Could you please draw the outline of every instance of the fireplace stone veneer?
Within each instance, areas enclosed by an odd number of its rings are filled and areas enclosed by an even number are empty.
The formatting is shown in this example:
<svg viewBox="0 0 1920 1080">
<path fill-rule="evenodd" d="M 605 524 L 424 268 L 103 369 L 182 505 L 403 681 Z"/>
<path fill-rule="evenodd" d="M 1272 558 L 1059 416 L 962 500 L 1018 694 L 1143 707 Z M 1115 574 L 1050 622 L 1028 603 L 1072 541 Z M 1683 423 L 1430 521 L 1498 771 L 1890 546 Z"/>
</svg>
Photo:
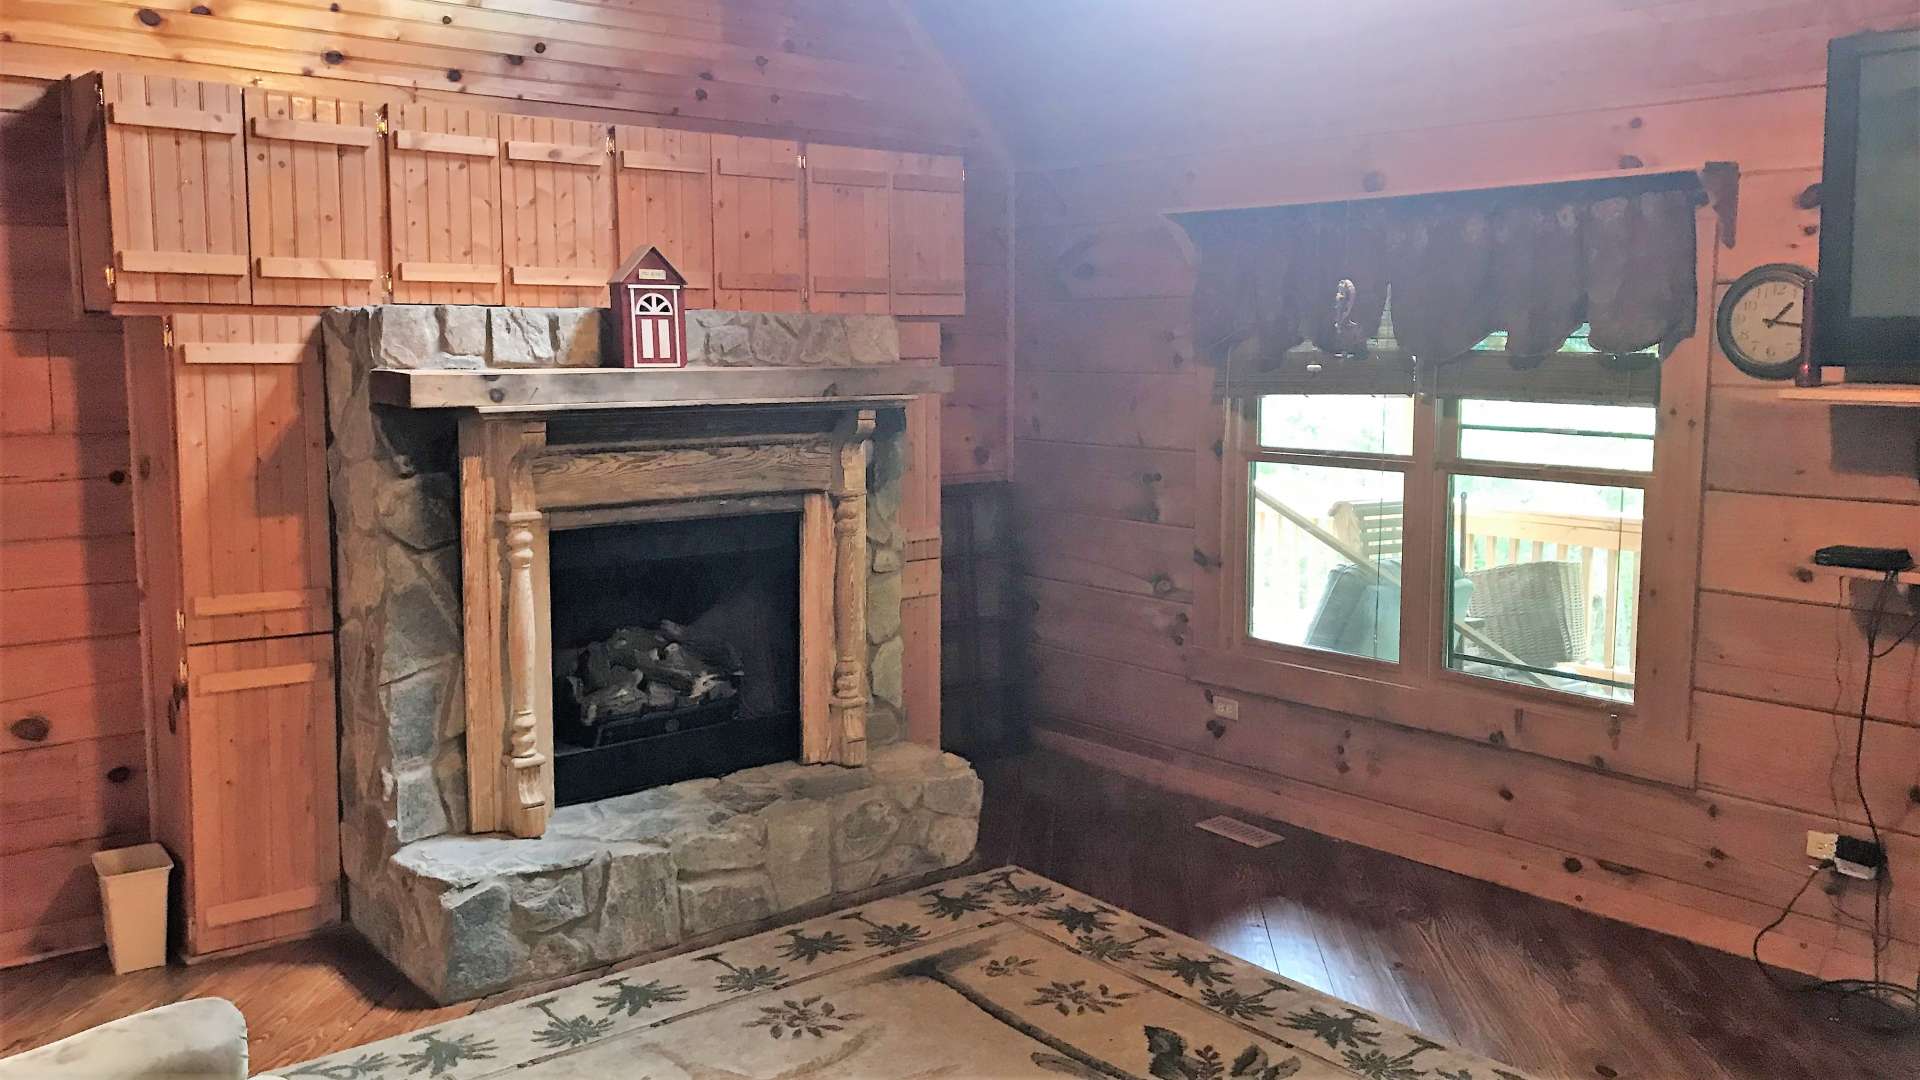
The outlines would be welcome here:
<svg viewBox="0 0 1920 1080">
<path fill-rule="evenodd" d="M 963 862 L 972 852 L 979 814 L 980 782 L 961 758 L 900 742 L 905 696 L 901 685 L 899 508 L 905 447 L 903 395 L 942 389 L 945 371 L 901 368 L 890 317 L 689 312 L 689 370 L 674 372 L 553 371 L 597 366 L 603 335 L 599 310 L 396 305 L 332 311 L 323 319 L 339 608 L 342 845 L 351 922 L 433 998 L 450 1002 L 748 928 L 775 916 Z M 560 442 L 592 443 L 601 424 L 640 462 L 671 448 L 733 445 L 742 431 L 776 442 L 821 426 L 838 476 L 819 490 L 812 513 L 836 541 L 826 570 L 840 594 L 857 587 L 858 621 L 832 620 L 826 668 L 836 743 L 813 758 L 849 765 L 786 763 L 553 810 L 550 774 L 515 770 L 551 754 L 550 709 L 520 693 L 502 666 L 525 665 L 534 642 L 503 625 L 544 601 L 538 578 L 513 576 L 543 552 L 549 516 L 581 527 L 678 504 L 690 515 L 744 500 L 804 500 L 806 483 L 772 484 L 746 476 L 737 492 L 703 485 L 561 507 L 461 506 L 475 490 L 475 430 L 523 431 L 522 421 L 551 418 Z M 478 817 L 469 807 L 473 768 L 500 770 L 499 796 L 538 806 L 531 815 Z M 502 623 L 487 649 L 472 647 L 474 585 L 498 590 Z M 477 686 L 495 687 L 503 723 L 492 734 L 470 735 Z M 495 545 L 499 575 L 463 574 L 462 554 Z M 466 671 L 477 654 L 496 663 L 478 683 Z M 708 368 L 714 384 L 752 388 L 737 402 L 702 379 Z M 406 402 L 408 372 L 463 377 L 422 380 Z M 513 785 L 525 776 L 543 778 L 546 791 Z M 470 757 L 498 736 L 501 754 Z M 485 487 L 511 495 L 513 477 Z M 655 389 L 671 403 L 635 396 Z"/>
</svg>

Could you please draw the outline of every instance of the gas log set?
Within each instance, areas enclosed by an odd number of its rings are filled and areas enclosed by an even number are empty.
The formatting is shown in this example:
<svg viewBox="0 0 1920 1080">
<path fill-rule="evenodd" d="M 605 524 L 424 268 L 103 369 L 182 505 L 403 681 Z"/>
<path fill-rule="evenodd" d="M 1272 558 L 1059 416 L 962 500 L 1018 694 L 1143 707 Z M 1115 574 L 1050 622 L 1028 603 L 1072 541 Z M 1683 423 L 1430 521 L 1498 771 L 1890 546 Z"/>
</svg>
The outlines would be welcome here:
<svg viewBox="0 0 1920 1080">
<path fill-rule="evenodd" d="M 745 673 L 736 650 L 724 642 L 698 639 L 680 624 L 665 620 L 655 626 L 626 627 L 581 648 L 557 651 L 556 736 L 581 746 L 596 747 L 728 721 L 737 711 Z"/>
</svg>

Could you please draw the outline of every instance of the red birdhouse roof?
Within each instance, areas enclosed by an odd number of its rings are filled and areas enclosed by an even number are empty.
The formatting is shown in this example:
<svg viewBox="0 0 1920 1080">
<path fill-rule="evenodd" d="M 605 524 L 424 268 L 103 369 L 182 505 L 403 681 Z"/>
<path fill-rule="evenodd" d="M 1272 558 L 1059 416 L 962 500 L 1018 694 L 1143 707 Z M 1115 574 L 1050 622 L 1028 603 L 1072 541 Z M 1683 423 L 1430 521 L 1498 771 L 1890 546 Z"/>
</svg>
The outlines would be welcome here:
<svg viewBox="0 0 1920 1080">
<path fill-rule="evenodd" d="M 686 280 L 656 246 L 646 245 L 637 249 L 623 262 L 610 280 L 609 285 L 665 285 L 684 286 Z"/>
</svg>

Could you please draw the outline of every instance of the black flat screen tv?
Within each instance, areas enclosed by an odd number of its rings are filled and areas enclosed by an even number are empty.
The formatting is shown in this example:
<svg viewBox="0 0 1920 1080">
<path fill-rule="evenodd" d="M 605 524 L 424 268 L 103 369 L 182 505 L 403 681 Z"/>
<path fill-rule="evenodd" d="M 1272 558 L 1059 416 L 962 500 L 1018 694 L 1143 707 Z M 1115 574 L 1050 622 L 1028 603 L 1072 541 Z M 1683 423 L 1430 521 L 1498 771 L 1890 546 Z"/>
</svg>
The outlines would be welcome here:
<svg viewBox="0 0 1920 1080">
<path fill-rule="evenodd" d="M 1829 52 L 1818 276 L 1816 291 L 1813 358 L 1820 364 L 1858 369 L 1883 368 L 1886 378 L 1910 381 L 1920 376 L 1920 28 L 1849 36 L 1830 42 Z M 1871 369 L 1854 373 L 1872 377 Z"/>
</svg>

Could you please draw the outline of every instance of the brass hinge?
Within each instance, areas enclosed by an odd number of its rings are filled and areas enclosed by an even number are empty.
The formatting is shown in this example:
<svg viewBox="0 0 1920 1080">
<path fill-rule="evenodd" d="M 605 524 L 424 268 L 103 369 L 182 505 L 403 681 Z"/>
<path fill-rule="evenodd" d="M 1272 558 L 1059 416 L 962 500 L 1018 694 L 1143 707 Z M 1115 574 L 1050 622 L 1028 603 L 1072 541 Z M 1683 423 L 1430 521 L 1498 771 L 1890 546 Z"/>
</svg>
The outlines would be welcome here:
<svg viewBox="0 0 1920 1080">
<path fill-rule="evenodd" d="M 104 83 L 96 84 L 96 95 L 99 104 L 104 111 L 106 104 L 106 96 L 104 87 Z"/>
<path fill-rule="evenodd" d="M 170 318 L 162 319 L 162 332 L 163 346 L 170 349 L 174 344 L 172 327 Z M 179 615 L 182 627 L 184 629 L 184 615 Z"/>
<path fill-rule="evenodd" d="M 379 136 L 384 137 L 388 134 L 389 130 L 388 119 L 384 112 L 378 118 L 376 124 L 376 132 Z"/>
<path fill-rule="evenodd" d="M 382 274 L 382 284 L 385 294 L 390 297 L 393 291 L 393 278 L 391 272 L 386 272 Z"/>
<path fill-rule="evenodd" d="M 609 155 L 614 155 L 616 152 L 616 142 L 610 130 L 605 140 L 606 150 Z"/>
<path fill-rule="evenodd" d="M 115 268 L 109 265 L 103 268 L 103 275 L 107 289 L 113 289 L 115 281 Z"/>
</svg>

